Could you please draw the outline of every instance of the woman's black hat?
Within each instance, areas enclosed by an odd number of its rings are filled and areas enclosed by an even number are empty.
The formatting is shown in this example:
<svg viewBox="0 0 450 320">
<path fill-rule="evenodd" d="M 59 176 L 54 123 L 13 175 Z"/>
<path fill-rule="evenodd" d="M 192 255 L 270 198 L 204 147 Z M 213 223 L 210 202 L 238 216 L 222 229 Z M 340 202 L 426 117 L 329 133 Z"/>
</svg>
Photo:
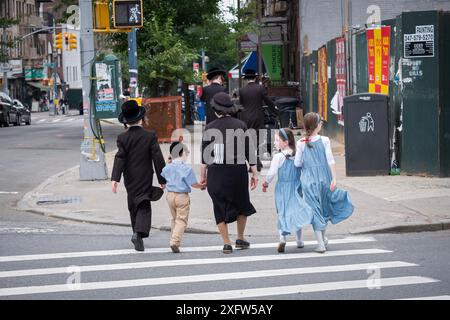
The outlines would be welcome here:
<svg viewBox="0 0 450 320">
<path fill-rule="evenodd" d="M 243 108 L 241 106 L 237 105 L 233 102 L 228 94 L 224 92 L 221 92 L 214 95 L 212 100 L 211 101 L 211 106 L 215 111 L 219 111 L 224 113 L 229 114 L 235 113 L 241 110 Z"/>
<path fill-rule="evenodd" d="M 247 69 L 245 73 L 242 77 L 245 79 L 253 79 L 257 77 L 258 75 L 255 70 L 251 69 Z"/>
<path fill-rule="evenodd" d="M 136 101 L 134 100 L 129 100 L 124 103 L 123 103 L 121 108 L 122 110 L 118 117 L 119 122 L 123 123 L 124 124 L 130 123 L 138 121 L 143 118 L 144 118 L 146 111 L 145 107 L 140 107 Z"/>
<path fill-rule="evenodd" d="M 219 68 L 213 68 L 208 72 L 207 77 L 208 80 L 212 80 L 214 78 L 219 75 L 223 75 L 221 76 L 226 77 L 227 74 L 226 71 L 218 69 Z"/>
</svg>

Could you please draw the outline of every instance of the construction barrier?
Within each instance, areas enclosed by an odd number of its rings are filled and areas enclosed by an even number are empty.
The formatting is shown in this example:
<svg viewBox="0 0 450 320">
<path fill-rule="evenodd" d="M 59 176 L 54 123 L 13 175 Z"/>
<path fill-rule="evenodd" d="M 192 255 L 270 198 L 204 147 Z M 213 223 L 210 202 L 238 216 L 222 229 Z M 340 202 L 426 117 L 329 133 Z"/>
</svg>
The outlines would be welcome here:
<svg viewBox="0 0 450 320">
<path fill-rule="evenodd" d="M 152 130 L 156 131 L 159 143 L 166 143 L 171 142 L 172 133 L 176 130 L 182 128 L 182 96 L 168 96 L 170 97 L 152 98 L 142 98 L 142 106 L 147 109 L 144 126 L 145 130 Z"/>
</svg>

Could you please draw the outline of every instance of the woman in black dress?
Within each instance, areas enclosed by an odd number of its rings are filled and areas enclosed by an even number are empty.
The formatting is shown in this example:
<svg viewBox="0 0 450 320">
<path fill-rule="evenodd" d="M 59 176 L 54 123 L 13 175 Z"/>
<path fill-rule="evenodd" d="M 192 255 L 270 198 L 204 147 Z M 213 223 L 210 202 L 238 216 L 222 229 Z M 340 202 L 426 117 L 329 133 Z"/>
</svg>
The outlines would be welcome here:
<svg viewBox="0 0 450 320">
<path fill-rule="evenodd" d="M 250 166 L 252 174 L 251 185 L 252 191 L 256 188 L 258 180 L 256 166 L 256 150 L 248 133 L 246 123 L 230 116 L 238 111 L 239 107 L 235 106 L 227 93 L 217 93 L 212 99 L 211 104 L 218 118 L 206 126 L 202 144 L 202 164 L 201 177 L 202 183 L 207 182 L 208 192 L 213 202 L 216 222 L 224 243 L 223 253 L 232 253 L 232 248 L 227 224 L 237 221 L 237 239 L 235 245 L 237 249 L 247 249 L 250 245 L 244 238 L 244 234 L 247 217 L 257 212 L 250 201 L 249 192 L 249 182 L 247 162 Z"/>
</svg>

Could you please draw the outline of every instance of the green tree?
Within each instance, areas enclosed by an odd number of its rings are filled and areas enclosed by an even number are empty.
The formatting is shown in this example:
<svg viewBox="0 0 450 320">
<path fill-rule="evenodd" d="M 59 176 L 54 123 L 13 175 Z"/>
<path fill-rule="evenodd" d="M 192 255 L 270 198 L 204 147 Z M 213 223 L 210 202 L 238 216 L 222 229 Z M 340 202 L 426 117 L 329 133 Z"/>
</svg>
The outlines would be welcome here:
<svg viewBox="0 0 450 320">
<path fill-rule="evenodd" d="M 2 37 L 4 36 L 0 37 L 0 62 L 7 62 L 9 57 L 8 52 L 8 50 L 15 47 L 15 42 L 14 40 L 10 40 L 4 41 Z M 0 18 L 0 29 L 2 29 L 2 32 L 5 32 L 7 28 L 8 28 L 18 23 L 16 22 L 18 21 L 8 18 Z"/>
<path fill-rule="evenodd" d="M 189 48 L 185 44 L 175 32 L 172 20 L 169 19 L 163 23 L 154 18 L 152 20 L 144 22 L 144 27 L 139 34 L 139 45 L 138 49 L 140 81 L 149 87 L 151 96 L 168 95 L 179 79 L 184 82 L 195 82 L 193 71 L 190 66 L 195 57 L 194 52 Z"/>
</svg>

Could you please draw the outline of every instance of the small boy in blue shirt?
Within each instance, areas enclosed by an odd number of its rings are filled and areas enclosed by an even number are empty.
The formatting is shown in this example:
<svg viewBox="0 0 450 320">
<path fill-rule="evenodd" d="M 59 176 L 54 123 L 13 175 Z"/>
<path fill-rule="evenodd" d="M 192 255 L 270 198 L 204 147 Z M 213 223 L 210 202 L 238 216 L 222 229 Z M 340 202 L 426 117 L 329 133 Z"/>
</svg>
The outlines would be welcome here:
<svg viewBox="0 0 450 320">
<path fill-rule="evenodd" d="M 181 239 L 187 226 L 190 207 L 190 199 L 189 194 L 191 191 L 191 187 L 204 190 L 206 185 L 198 183 L 192 167 L 185 164 L 189 152 L 186 146 L 181 142 L 175 142 L 170 145 L 171 162 L 163 168 L 161 175 L 166 179 L 167 197 L 167 201 L 172 215 L 171 224 L 171 234 L 170 247 L 173 253 L 178 253 L 180 252 L 179 248 L 181 243 Z"/>
</svg>

